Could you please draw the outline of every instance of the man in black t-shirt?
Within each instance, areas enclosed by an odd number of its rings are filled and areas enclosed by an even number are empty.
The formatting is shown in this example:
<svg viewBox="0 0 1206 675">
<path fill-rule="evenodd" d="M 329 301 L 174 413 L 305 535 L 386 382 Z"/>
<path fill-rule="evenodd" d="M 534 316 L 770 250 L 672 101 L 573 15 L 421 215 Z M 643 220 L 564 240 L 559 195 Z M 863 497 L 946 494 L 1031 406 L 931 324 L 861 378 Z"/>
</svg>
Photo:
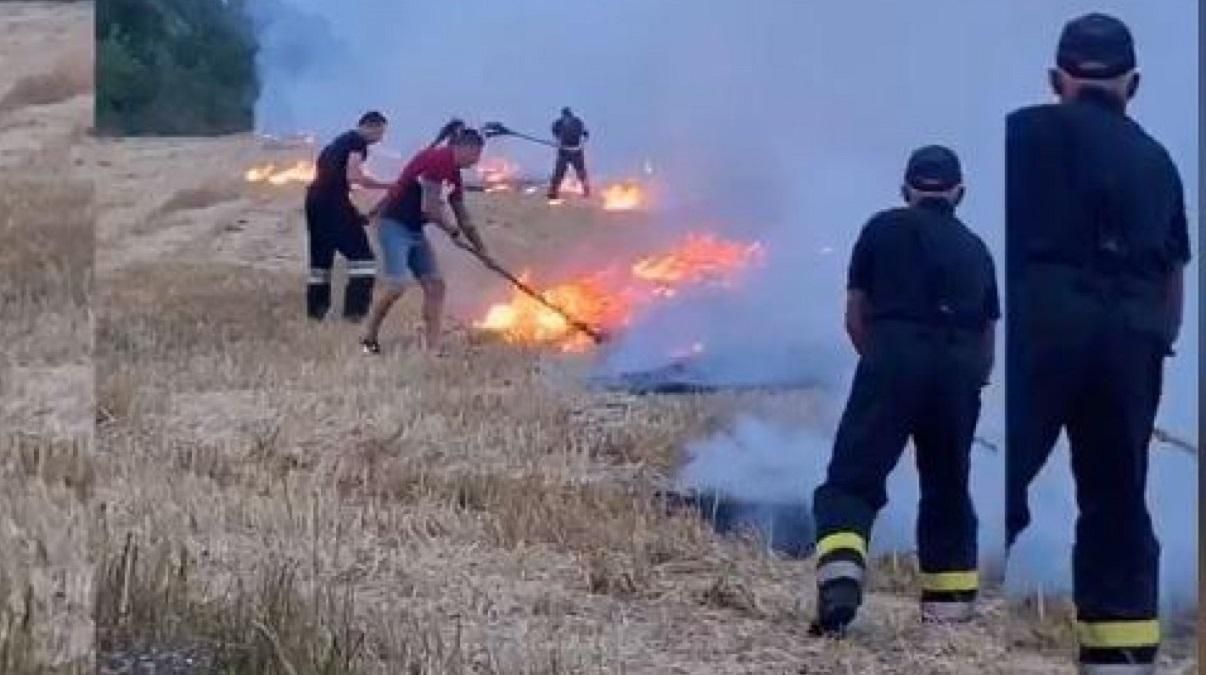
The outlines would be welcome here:
<svg viewBox="0 0 1206 675">
<path fill-rule="evenodd" d="M 559 198 L 560 188 L 568 169 L 571 165 L 583 187 L 583 195 L 589 197 L 590 187 L 585 164 L 584 142 L 590 135 L 582 120 L 574 115 L 570 108 L 562 108 L 561 115 L 552 125 L 552 134 L 559 145 L 555 167 L 548 193 L 549 200 Z"/>
<path fill-rule="evenodd" d="M 916 451 L 921 493 L 917 529 L 921 579 L 921 617 L 927 621 L 961 621 L 970 618 L 978 590 L 976 518 L 968 487 L 971 448 L 980 411 L 980 392 L 992 370 L 995 326 L 1000 314 L 993 259 L 984 243 L 953 214 L 964 192 L 959 162 L 953 151 L 930 145 L 911 155 L 902 192 L 909 206 L 880 212 L 865 225 L 854 248 L 849 271 L 846 328 L 860 358 L 847 405 L 838 429 L 826 480 L 815 492 L 813 504 L 817 541 L 817 617 L 812 631 L 823 634 L 841 633 L 854 617 L 861 603 L 871 525 L 887 501 L 886 482 L 911 436 Z"/>
<path fill-rule="evenodd" d="M 349 193 L 353 184 L 370 189 L 388 189 L 391 184 L 374 179 L 364 172 L 364 163 L 367 159 L 369 145 L 379 142 L 385 135 L 388 121 L 376 111 L 363 114 L 356 129 L 341 134 L 322 150 L 316 162 L 316 175 L 307 190 L 305 206 L 309 244 L 310 269 L 307 287 L 307 314 L 311 319 L 320 320 L 324 318 L 331 305 L 331 272 L 336 251 L 347 259 L 348 282 L 345 291 L 343 314 L 349 321 L 360 321 L 369 310 L 376 271 L 373 253 L 364 230 L 367 220 L 352 203 Z"/>
<path fill-rule="evenodd" d="M 1007 397 L 1007 543 L 1011 546 L 1030 521 L 1027 490 L 1044 466 L 1062 430 L 1067 432 L 1079 511 L 1073 553 L 1073 572 L 1081 673 L 1154 674 L 1160 635 L 1158 592 L 1159 550 L 1146 501 L 1149 448 L 1162 387 L 1163 359 L 1172 352 L 1181 325 L 1184 269 L 1191 256 L 1181 177 L 1168 152 L 1125 112 L 1140 83 L 1130 29 L 1115 17 L 1091 13 L 1065 24 L 1049 76 L 1060 103 L 1021 108 L 1007 117 L 1008 392 Z"/>
</svg>

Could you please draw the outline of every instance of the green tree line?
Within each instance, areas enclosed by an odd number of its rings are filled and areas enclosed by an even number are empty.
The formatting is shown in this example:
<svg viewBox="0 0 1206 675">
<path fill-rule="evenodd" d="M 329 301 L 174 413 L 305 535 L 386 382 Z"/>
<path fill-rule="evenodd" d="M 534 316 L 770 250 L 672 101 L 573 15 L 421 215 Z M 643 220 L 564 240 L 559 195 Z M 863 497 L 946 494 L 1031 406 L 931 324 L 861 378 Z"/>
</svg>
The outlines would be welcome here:
<svg viewBox="0 0 1206 675">
<path fill-rule="evenodd" d="M 255 67 L 255 34 L 245 7 L 246 0 L 96 0 L 96 128 L 99 133 L 115 135 L 213 135 L 252 130 L 254 123 L 254 106 L 259 91 Z"/>
</svg>

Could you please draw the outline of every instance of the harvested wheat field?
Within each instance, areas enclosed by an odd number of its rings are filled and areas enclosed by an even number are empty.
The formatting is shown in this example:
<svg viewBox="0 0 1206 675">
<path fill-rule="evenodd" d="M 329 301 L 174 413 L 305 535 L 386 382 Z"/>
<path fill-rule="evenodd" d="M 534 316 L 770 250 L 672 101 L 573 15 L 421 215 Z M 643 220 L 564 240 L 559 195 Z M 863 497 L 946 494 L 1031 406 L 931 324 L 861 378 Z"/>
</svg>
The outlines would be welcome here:
<svg viewBox="0 0 1206 675">
<path fill-rule="evenodd" d="M 953 629 L 918 624 L 908 559 L 882 560 L 864 614 L 847 642 L 809 638 L 811 566 L 779 558 L 754 543 L 719 537 L 696 518 L 668 512 L 652 496 L 679 461 L 684 442 L 723 427 L 745 410 L 805 419 L 815 403 L 807 392 L 644 398 L 589 390 L 575 377 L 591 354 L 568 355 L 484 338 L 471 324 L 508 292 L 497 279 L 442 241 L 437 245 L 450 285 L 449 351 L 439 358 L 412 348 L 418 301 L 407 297 L 383 331 L 384 357 L 369 360 L 356 349 L 357 328 L 331 320 L 318 327 L 303 319 L 304 239 L 300 184 L 250 184 L 243 172 L 259 163 L 304 160 L 311 147 L 247 135 L 215 139 L 96 139 L 85 136 L 91 97 L 77 87 L 72 64 L 10 42 L 9 34 L 68 35 L 87 42 L 91 12 L 85 4 L 0 4 L 0 97 L 0 227 L 5 228 L 0 415 L 5 432 L 0 484 L 0 672 L 86 672 L 94 649 L 100 672 L 243 673 L 808 673 L 1072 673 L 1069 617 L 1054 610 L 1005 639 L 1006 602 L 990 591 L 976 623 Z M 495 253 L 503 261 L 564 260 L 624 238 L 621 227 L 641 226 L 639 213 L 612 214 L 574 200 L 553 209 L 535 194 L 473 193 L 468 204 Z M 1168 672 L 1192 673 L 1196 665 L 1172 649 Z"/>
<path fill-rule="evenodd" d="M 91 5 L 82 4 L 6 4 L 0 5 L 0 199 L 0 335 L 4 348 L 0 361 L 0 672 L 27 673 L 49 668 L 62 672 L 88 672 L 93 652 L 93 564 L 89 550 L 89 501 L 95 491 L 92 459 L 93 391 L 91 308 L 93 239 L 92 185 L 86 173 L 75 170 L 79 143 L 91 119 Z"/>
</svg>

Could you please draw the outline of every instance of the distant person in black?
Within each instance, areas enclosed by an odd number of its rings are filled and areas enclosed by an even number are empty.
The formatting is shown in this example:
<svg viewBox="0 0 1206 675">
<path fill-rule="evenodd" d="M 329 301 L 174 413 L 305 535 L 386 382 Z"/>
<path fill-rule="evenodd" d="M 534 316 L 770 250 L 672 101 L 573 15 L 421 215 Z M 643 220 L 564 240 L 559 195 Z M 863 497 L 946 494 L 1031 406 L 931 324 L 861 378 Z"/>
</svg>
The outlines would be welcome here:
<svg viewBox="0 0 1206 675">
<path fill-rule="evenodd" d="M 977 568 L 977 521 L 968 487 L 971 449 L 980 412 L 980 393 L 993 367 L 995 323 L 1001 316 L 993 260 L 984 242 L 954 215 L 964 193 L 960 163 L 951 149 L 929 145 L 911 154 L 901 192 L 908 206 L 878 213 L 865 225 L 855 245 L 849 269 L 846 329 L 860 357 L 847 405 L 840 422 L 825 482 L 815 492 L 813 505 L 817 534 L 817 615 L 811 630 L 815 634 L 841 634 L 854 618 L 862 600 L 870 534 L 876 515 L 887 503 L 886 482 L 911 436 L 915 447 L 921 490 L 917 530 L 921 574 L 920 611 L 922 621 L 953 622 L 970 619 L 979 587 Z"/>
<path fill-rule="evenodd" d="M 570 108 L 562 108 L 561 115 L 552 125 L 552 134 L 559 146 L 555 166 L 548 193 L 548 199 L 558 199 L 560 192 L 560 188 L 566 174 L 568 167 L 572 166 L 578 179 L 582 184 L 584 196 L 590 197 L 590 187 L 585 164 L 584 141 L 589 139 L 589 132 L 581 119 L 575 116 Z"/>
<path fill-rule="evenodd" d="M 371 178 L 363 171 L 369 146 L 383 139 L 388 122 L 380 112 L 370 112 L 362 116 L 356 129 L 341 134 L 322 150 L 316 162 L 316 174 L 307 191 L 305 206 L 309 243 L 310 270 L 307 288 L 307 314 L 311 319 L 320 320 L 327 314 L 331 303 L 331 272 L 336 251 L 346 257 L 348 280 L 345 290 L 343 316 L 350 321 L 358 321 L 366 315 L 370 306 L 376 271 L 373 252 L 363 228 L 368 222 L 351 201 L 349 193 L 353 184 L 370 189 L 388 189 L 391 184 Z"/>
<path fill-rule="evenodd" d="M 1074 596 L 1077 607 L 1081 673 L 1152 674 L 1161 632 L 1157 619 L 1159 547 L 1145 500 L 1149 447 L 1162 386 L 1163 358 L 1171 353 L 1181 325 L 1184 268 L 1191 257 L 1181 178 L 1167 151 L 1125 113 L 1140 84 L 1131 32 L 1120 20 L 1099 13 L 1071 20 L 1063 29 L 1049 81 L 1061 102 L 1019 109 L 1007 119 L 1008 396 L 1007 401 L 1007 540 L 1010 547 L 1032 518 L 1027 505 L 1027 489 L 1045 464 L 1061 431 L 1067 431 L 1079 510 L 1073 554 Z"/>
</svg>

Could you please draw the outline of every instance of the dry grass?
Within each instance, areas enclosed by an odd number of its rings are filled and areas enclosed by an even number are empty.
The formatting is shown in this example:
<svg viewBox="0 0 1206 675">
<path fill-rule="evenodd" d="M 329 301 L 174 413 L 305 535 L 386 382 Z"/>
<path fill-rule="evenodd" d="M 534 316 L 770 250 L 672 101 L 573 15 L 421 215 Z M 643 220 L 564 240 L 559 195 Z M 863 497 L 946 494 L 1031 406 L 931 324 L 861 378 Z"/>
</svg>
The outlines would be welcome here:
<svg viewBox="0 0 1206 675">
<path fill-rule="evenodd" d="M 47 148 L 42 164 L 0 173 L 0 237 L 6 244 L 0 248 L 0 338 L 5 346 L 5 361 L 26 365 L 86 361 L 91 337 L 88 302 L 92 279 L 93 237 L 92 188 L 89 182 L 62 173 L 62 166 L 52 166 L 67 155 L 65 148 Z"/>
<path fill-rule="evenodd" d="M 300 319 L 302 299 L 296 278 L 224 265 L 135 266 L 100 282 L 97 363 L 103 457 L 96 481 L 105 517 L 97 535 L 108 564 L 100 606 L 120 605 L 126 589 L 166 588 L 170 569 L 189 568 L 176 602 L 151 601 L 152 614 L 102 612 L 107 652 L 198 650 L 213 655 L 245 654 L 247 667 L 303 672 L 751 672 L 868 672 L 1000 672 L 1004 649 L 990 620 L 961 632 L 929 634 L 915 624 L 907 560 L 883 565 L 877 579 L 877 592 L 870 597 L 867 623 L 858 639 L 843 645 L 812 641 L 803 634 L 810 609 L 803 593 L 810 583 L 806 566 L 769 558 L 760 547 L 718 539 L 696 520 L 669 514 L 651 498 L 651 482 L 674 464 L 683 439 L 715 429 L 731 401 L 687 397 L 669 402 L 619 400 L 558 387 L 546 372 L 556 364 L 500 345 L 476 344 L 454 334 L 451 358 L 430 360 L 401 346 L 392 325 L 384 359 L 368 361 L 355 352 L 355 330 L 341 325 L 312 326 Z M 138 542 L 158 542 L 129 583 L 113 582 L 133 532 Z M 287 595 L 291 608 L 271 623 L 263 617 Z M 317 666 L 338 652 L 334 671 Z M 172 622 L 153 614 L 174 606 Z M 1042 672 L 1023 662 L 1012 672 Z M 413 297 L 401 311 L 414 317 Z M 278 579 L 270 595 L 264 579 Z"/>
<path fill-rule="evenodd" d="M 87 35 L 91 9 L 12 5 L 0 10 L 4 70 L 0 77 L 0 173 L 0 333 L 0 523 L 0 673 L 90 673 L 93 652 L 93 563 L 89 548 L 91 515 L 86 508 L 96 486 L 91 442 L 92 414 L 91 325 L 94 195 L 90 181 L 72 171 L 74 152 L 88 118 L 85 105 L 31 109 L 72 99 L 90 91 L 91 44 L 73 39 L 78 32 Z M 39 12 L 71 24 L 45 26 L 45 35 L 31 18 Z M 29 41 L 43 42 L 35 49 Z"/>
<path fill-rule="evenodd" d="M 6 347 L 0 362 L 0 672 L 86 672 L 92 652 L 92 564 L 88 549 L 88 501 L 95 486 L 91 450 L 91 344 L 90 305 L 92 258 L 91 185 L 64 173 L 54 160 L 67 154 L 65 146 L 47 147 L 42 162 L 30 162 L 19 172 L 0 172 L 0 268 L 0 339 Z"/>
<path fill-rule="evenodd" d="M 0 113 L 8 112 L 27 107 L 51 105 L 64 102 L 76 97 L 91 94 L 93 87 L 92 45 L 68 44 L 55 49 L 56 60 L 48 69 L 21 77 L 14 82 L 0 98 Z"/>
<path fill-rule="evenodd" d="M 197 187 L 187 187 L 174 192 L 152 215 L 157 216 L 165 215 L 183 211 L 204 209 L 237 199 L 241 196 L 242 190 L 240 185 L 231 181 L 212 181 L 211 183 Z"/>
</svg>

